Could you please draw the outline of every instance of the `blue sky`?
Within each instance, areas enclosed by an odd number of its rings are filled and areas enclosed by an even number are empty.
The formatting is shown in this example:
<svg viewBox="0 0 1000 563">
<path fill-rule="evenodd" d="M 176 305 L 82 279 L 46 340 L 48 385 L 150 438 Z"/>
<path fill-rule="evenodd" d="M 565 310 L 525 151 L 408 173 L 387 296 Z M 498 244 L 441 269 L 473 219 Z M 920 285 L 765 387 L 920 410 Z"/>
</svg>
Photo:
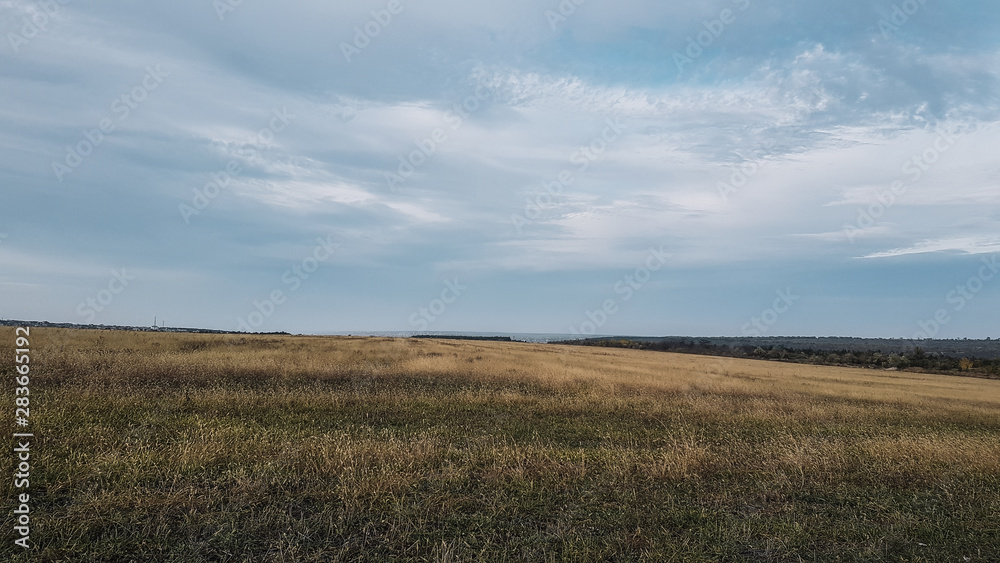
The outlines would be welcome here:
<svg viewBox="0 0 1000 563">
<path fill-rule="evenodd" d="M 1000 8 L 995 3 L 941 0 L 809 2 L 741 0 L 678 2 L 572 0 L 488 2 L 397 1 L 299 2 L 180 0 L 166 4 L 1 1 L 0 94 L 0 318 L 149 325 L 155 316 L 174 326 L 301 332 L 412 330 L 631 334 L 999 337 L 1000 255 Z"/>
</svg>

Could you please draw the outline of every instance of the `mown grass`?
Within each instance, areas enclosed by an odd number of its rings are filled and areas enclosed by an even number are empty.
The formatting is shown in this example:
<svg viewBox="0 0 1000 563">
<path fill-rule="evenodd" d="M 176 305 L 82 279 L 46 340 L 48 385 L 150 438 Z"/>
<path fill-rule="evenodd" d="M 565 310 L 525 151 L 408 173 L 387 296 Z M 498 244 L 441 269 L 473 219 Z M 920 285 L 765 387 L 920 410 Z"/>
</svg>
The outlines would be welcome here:
<svg viewBox="0 0 1000 563">
<path fill-rule="evenodd" d="M 9 513 L 1 555 L 13 561 L 389 561 L 1000 561 L 1000 381 L 795 365 L 650 352 L 507 343 L 345 338 L 209 336 L 32 329 L 32 425 L 37 437 L 32 462 L 32 552 L 13 548 Z M 3 358 L 12 356 L 13 330 L 0 330 Z M 9 382 L 13 362 L 0 367 Z"/>
</svg>

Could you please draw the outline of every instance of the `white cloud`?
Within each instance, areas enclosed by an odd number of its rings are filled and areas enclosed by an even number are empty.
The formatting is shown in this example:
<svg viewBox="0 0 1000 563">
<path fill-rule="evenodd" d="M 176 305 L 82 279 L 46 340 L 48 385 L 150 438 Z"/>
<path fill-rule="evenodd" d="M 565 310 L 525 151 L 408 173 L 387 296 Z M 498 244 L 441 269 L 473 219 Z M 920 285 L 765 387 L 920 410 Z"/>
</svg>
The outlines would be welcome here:
<svg viewBox="0 0 1000 563">
<path fill-rule="evenodd" d="M 956 238 L 923 241 L 910 247 L 893 249 L 887 251 L 868 254 L 863 258 L 884 258 L 926 253 L 951 252 L 974 255 L 1000 252 L 1000 237 L 960 237 Z"/>
</svg>

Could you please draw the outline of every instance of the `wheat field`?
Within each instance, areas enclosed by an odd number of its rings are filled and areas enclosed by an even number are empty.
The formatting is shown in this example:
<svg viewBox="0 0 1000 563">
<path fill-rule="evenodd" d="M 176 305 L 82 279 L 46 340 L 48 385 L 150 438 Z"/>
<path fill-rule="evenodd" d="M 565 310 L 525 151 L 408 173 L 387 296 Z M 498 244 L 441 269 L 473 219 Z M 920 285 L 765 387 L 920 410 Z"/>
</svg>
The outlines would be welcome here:
<svg viewBox="0 0 1000 563">
<path fill-rule="evenodd" d="M 338 337 L 251 336 L 31 329 L 31 424 L 37 440 L 32 455 L 32 542 L 29 554 L 5 541 L 0 554 L 7 561 L 999 561 L 1000 550 L 1000 380 L 825 367 L 629 350 L 502 342 Z M 14 329 L 0 328 L 3 357 L 13 358 Z M 12 399 L 14 362 L 0 365 Z M 4 418 L 13 427 L 13 399 Z M 4 497 L 15 497 L 10 479 Z"/>
</svg>

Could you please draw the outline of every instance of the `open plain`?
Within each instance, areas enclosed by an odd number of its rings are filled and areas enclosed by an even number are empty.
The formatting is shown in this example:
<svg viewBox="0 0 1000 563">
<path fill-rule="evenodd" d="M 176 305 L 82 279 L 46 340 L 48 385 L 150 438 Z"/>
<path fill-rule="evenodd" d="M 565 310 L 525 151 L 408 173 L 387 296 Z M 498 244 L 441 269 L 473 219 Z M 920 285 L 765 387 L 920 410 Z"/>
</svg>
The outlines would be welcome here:
<svg viewBox="0 0 1000 563">
<path fill-rule="evenodd" d="M 32 328 L 31 398 L 34 445 L 31 476 L 33 561 L 390 561 L 1000 561 L 1000 381 L 937 375 L 813 366 L 629 350 L 518 343 L 415 339 L 193 335 Z M 13 357 L 14 329 L 0 328 L 3 358 Z M 0 550 L 5 560 L 28 560 L 7 539 Z M 15 364 L 8 360 L 0 369 L 10 382 Z M 13 426 L 13 407 L 3 410 L 8 429 Z M 4 498 L 15 494 L 8 478 Z"/>
</svg>

